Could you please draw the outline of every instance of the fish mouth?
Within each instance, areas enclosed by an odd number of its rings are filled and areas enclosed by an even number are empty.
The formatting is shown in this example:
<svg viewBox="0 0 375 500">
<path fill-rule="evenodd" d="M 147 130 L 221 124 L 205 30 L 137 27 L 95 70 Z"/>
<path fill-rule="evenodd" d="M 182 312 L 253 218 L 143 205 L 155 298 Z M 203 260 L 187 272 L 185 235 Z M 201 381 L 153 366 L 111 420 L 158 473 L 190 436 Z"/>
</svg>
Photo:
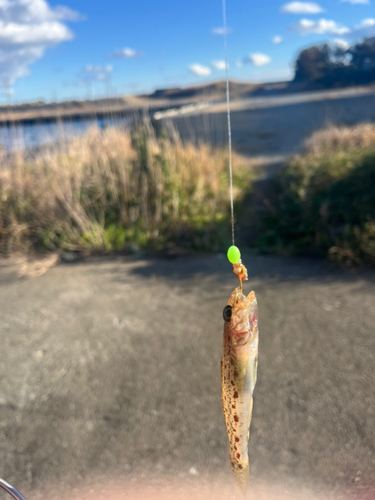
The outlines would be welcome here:
<svg viewBox="0 0 375 500">
<path fill-rule="evenodd" d="M 237 287 L 233 292 L 227 304 L 231 306 L 235 310 L 239 309 L 242 310 L 246 309 L 250 310 L 253 304 L 256 299 L 254 291 L 252 291 L 246 296 L 242 293 L 240 287 Z"/>
<path fill-rule="evenodd" d="M 232 336 L 236 338 L 237 342 L 246 337 L 257 325 L 257 303 L 254 291 L 251 291 L 246 297 L 241 291 L 238 286 L 233 292 L 227 304 L 232 307 L 232 313 L 230 322 L 231 324 L 231 330 Z"/>
</svg>

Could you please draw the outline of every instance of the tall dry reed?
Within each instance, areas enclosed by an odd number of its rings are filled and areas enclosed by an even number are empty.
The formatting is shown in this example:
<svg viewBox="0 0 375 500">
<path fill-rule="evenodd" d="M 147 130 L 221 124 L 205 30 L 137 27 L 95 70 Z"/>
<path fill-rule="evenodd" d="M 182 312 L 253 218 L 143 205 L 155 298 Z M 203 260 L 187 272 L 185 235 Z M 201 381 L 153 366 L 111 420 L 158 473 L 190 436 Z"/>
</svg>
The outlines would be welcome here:
<svg viewBox="0 0 375 500">
<path fill-rule="evenodd" d="M 139 127 L 132 133 L 112 128 L 103 131 L 93 128 L 82 136 L 44 151 L 28 159 L 21 152 L 3 161 L 0 170 L 0 249 L 3 253 L 41 247 L 49 249 L 77 250 L 90 249 L 108 250 L 124 248 L 130 242 L 145 245 L 153 241 L 162 246 L 170 239 L 180 235 L 193 237 L 196 230 L 203 231 L 212 224 L 226 218 L 228 211 L 228 198 L 227 153 L 202 145 L 197 147 L 155 136 L 153 129 L 147 124 Z M 237 184 L 241 184 L 248 176 L 248 172 L 237 163 Z"/>
<path fill-rule="evenodd" d="M 315 155 L 324 154 L 332 154 L 341 151 L 349 151 L 354 149 L 371 148 L 375 147 L 375 124 L 370 123 L 366 123 L 351 127 L 340 127 L 332 126 L 315 132 L 305 143 L 307 153 L 310 153 Z"/>
</svg>

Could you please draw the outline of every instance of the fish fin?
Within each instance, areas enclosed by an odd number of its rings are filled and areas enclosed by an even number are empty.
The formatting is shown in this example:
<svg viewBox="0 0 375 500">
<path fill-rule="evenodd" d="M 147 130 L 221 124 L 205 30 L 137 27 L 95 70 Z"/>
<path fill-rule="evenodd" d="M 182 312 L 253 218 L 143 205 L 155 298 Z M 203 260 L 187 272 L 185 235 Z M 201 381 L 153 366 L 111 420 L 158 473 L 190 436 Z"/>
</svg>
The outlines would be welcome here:
<svg viewBox="0 0 375 500">
<path fill-rule="evenodd" d="M 247 438 L 249 442 L 250 430 L 250 426 L 252 417 L 253 403 L 253 399 L 251 396 L 250 405 L 249 414 L 248 427 L 248 431 Z"/>
<path fill-rule="evenodd" d="M 256 384 L 257 378 L 258 358 L 258 354 L 255 359 L 253 371 L 253 385 L 252 389 L 253 391 Z"/>
<path fill-rule="evenodd" d="M 247 486 L 249 478 L 249 463 L 247 462 L 244 466 L 243 464 L 241 469 L 239 468 L 239 464 L 235 464 L 231 466 L 233 471 L 238 485 L 244 495 L 246 494 Z"/>
</svg>

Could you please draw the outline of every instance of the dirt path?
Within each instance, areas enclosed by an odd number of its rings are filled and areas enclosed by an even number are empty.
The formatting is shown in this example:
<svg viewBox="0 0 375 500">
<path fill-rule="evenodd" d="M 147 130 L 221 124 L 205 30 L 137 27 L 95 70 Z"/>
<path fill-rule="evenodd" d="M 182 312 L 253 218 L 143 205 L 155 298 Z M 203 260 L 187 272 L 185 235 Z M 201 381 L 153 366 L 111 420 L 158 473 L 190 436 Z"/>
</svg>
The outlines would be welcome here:
<svg viewBox="0 0 375 500">
<path fill-rule="evenodd" d="M 172 476 L 176 478 L 212 477 L 232 481 L 227 454 L 227 444 L 220 402 L 220 363 L 222 336 L 222 309 L 236 281 L 225 259 L 214 256 L 192 256 L 171 260 L 140 260 L 129 258 L 93 259 L 77 264 L 60 264 L 38 278 L 18 280 L 0 270 L 0 336 L 2 360 L 0 366 L 0 475 L 21 488 L 36 490 L 46 484 L 78 482 L 93 474 L 121 475 L 129 484 L 133 477 L 158 478 Z M 244 259 L 249 265 L 250 282 L 246 289 L 256 289 L 260 306 L 260 343 L 259 372 L 250 442 L 251 476 L 259 481 L 287 483 L 291 481 L 328 488 L 355 488 L 359 492 L 373 483 L 375 466 L 375 402 L 374 379 L 375 339 L 375 274 L 371 273 L 353 275 L 338 271 L 327 271 L 320 262 L 252 256 Z"/>
</svg>

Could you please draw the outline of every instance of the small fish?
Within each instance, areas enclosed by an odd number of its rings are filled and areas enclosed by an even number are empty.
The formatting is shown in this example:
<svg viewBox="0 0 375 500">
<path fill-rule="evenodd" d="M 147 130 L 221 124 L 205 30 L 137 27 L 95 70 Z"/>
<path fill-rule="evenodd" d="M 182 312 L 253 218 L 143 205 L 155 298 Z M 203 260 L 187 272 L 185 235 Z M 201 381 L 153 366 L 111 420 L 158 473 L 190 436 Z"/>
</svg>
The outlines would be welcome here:
<svg viewBox="0 0 375 500">
<path fill-rule="evenodd" d="M 248 445 L 250 424 L 252 415 L 253 399 L 253 392 L 256 382 L 258 358 L 258 317 L 257 300 L 253 291 L 246 297 L 242 292 L 241 272 L 243 279 L 247 279 L 247 273 L 243 273 L 243 269 L 234 266 L 234 272 L 240 276 L 240 286 L 234 290 L 223 311 L 224 322 L 224 343 L 221 367 L 222 387 L 222 404 L 229 441 L 231 466 L 240 489 L 245 493 L 249 475 Z"/>
</svg>

